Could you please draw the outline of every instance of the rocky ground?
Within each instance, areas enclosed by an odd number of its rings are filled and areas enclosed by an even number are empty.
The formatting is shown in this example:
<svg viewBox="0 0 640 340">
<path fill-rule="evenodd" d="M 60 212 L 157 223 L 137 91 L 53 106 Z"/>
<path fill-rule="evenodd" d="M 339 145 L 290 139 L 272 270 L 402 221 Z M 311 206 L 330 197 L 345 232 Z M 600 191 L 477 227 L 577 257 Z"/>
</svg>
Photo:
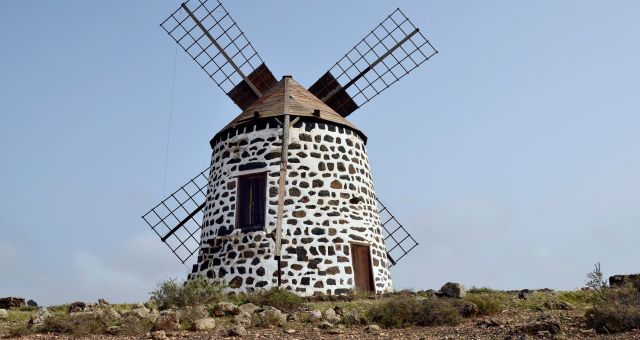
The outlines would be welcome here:
<svg viewBox="0 0 640 340">
<path fill-rule="evenodd" d="M 230 338 L 265 339 L 517 339 L 640 339 L 640 329 L 609 334 L 589 328 L 585 315 L 592 307 L 593 292 L 587 291 L 566 292 L 540 291 L 500 292 L 485 289 L 468 292 L 453 290 L 448 293 L 444 287 L 440 292 L 402 292 L 382 297 L 366 297 L 354 298 L 349 301 L 307 301 L 287 311 L 270 306 L 260 306 L 246 302 L 239 305 L 223 301 L 214 305 L 182 307 L 159 311 L 151 305 L 109 305 L 105 300 L 95 304 L 77 303 L 49 308 L 21 307 L 0 312 L 0 337 L 31 339 L 200 339 Z M 457 312 L 447 318 L 436 315 L 429 326 L 415 326 L 424 321 L 414 320 L 398 325 L 391 324 L 396 316 L 403 314 L 402 306 L 410 306 L 417 301 L 437 302 L 430 311 L 436 314 L 447 315 L 453 305 Z M 369 310 L 387 305 L 390 313 L 376 316 Z"/>
</svg>

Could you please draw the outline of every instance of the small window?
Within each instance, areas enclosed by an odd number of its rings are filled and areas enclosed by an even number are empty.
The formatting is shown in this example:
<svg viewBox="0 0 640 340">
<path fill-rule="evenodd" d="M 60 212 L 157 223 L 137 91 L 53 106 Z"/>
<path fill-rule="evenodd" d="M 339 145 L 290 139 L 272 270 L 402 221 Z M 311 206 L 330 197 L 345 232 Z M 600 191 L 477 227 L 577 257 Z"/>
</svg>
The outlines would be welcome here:
<svg viewBox="0 0 640 340">
<path fill-rule="evenodd" d="M 265 223 L 266 187 L 266 173 L 252 174 L 238 177 L 238 189 L 237 212 L 237 227 L 242 229 L 249 228 L 263 228 Z"/>
</svg>

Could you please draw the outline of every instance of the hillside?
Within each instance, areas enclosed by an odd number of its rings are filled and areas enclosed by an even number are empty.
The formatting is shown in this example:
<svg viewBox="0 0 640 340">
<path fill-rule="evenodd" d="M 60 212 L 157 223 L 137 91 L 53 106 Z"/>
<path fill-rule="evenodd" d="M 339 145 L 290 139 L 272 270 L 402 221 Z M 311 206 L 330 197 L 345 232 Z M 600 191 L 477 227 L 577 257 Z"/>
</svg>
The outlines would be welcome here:
<svg viewBox="0 0 640 340">
<path fill-rule="evenodd" d="M 638 285 L 628 284 L 610 288 L 558 291 L 546 290 L 499 291 L 486 288 L 473 288 L 466 291 L 461 285 L 448 283 L 439 291 L 402 291 L 380 296 L 358 293 L 342 296 L 321 296 L 305 299 L 278 289 L 237 296 L 221 294 L 221 286 L 209 286 L 197 281 L 184 285 L 171 281 L 163 283 L 152 294 L 152 299 L 144 304 L 122 304 L 112 305 L 103 300 L 93 304 L 78 302 L 66 305 L 43 308 L 22 306 L 4 311 L 0 309 L 0 336 L 36 339 L 47 333 L 47 338 L 144 339 L 188 338 L 193 339 L 206 339 L 224 337 L 240 337 L 252 339 L 284 338 L 289 339 L 365 339 L 370 338 L 393 339 L 610 339 L 640 339 L 640 294 Z"/>
</svg>

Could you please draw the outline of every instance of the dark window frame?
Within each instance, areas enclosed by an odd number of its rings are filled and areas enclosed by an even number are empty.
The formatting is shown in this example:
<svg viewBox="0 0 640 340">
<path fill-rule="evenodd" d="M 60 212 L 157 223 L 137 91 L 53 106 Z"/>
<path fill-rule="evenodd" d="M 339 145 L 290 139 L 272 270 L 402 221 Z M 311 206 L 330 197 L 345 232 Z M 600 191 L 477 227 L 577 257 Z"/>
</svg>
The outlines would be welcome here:
<svg viewBox="0 0 640 340">
<path fill-rule="evenodd" d="M 267 176 L 268 172 L 258 172 L 239 175 L 236 178 L 236 216 L 235 221 L 236 228 L 245 231 L 251 231 L 264 230 L 266 223 L 267 184 Z M 262 180 L 262 195 L 259 195 L 260 191 L 260 188 L 254 188 L 250 189 L 249 198 L 250 202 L 245 202 L 242 197 L 243 190 L 248 183 L 243 183 L 243 181 L 255 181 L 251 185 L 259 184 Z M 250 209 L 257 208 L 262 211 L 256 212 Z M 259 197 L 254 197 L 252 196 L 258 192 Z M 248 211 L 240 211 L 244 209 L 249 209 Z M 257 219 L 257 221 L 252 221 L 253 219 Z M 243 221 L 248 218 L 248 221 Z"/>
</svg>

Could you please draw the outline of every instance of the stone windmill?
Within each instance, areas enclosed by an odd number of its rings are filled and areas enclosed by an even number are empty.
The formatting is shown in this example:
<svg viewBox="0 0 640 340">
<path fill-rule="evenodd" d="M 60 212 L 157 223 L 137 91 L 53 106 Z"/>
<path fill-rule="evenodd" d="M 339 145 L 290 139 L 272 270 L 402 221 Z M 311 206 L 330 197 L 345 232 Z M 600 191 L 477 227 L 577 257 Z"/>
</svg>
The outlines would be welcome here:
<svg viewBox="0 0 640 340">
<path fill-rule="evenodd" d="M 365 147 L 367 136 L 345 118 L 438 52 L 398 8 L 390 14 L 316 82 L 308 90 L 289 76 L 276 79 L 221 3 L 215 0 L 193 0 L 183 4 L 160 25 L 243 111 L 211 138 L 212 157 L 209 166 L 142 217 L 183 264 L 197 252 L 191 275 L 202 275 L 213 280 L 223 280 L 236 292 L 279 286 L 303 295 L 324 294 L 342 294 L 354 289 L 381 292 L 393 289 L 389 268 L 419 244 L 376 197 Z"/>
</svg>

